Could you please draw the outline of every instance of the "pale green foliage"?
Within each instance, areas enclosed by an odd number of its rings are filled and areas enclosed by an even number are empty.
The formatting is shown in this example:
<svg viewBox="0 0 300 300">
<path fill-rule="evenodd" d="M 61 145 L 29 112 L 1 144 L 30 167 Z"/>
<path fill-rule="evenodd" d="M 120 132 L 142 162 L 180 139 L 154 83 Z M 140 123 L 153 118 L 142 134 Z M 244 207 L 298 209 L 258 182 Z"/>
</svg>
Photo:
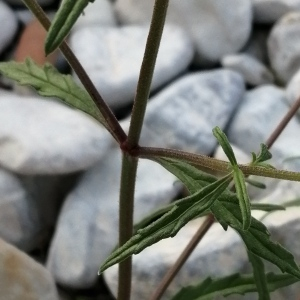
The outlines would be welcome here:
<svg viewBox="0 0 300 300">
<path fill-rule="evenodd" d="M 192 219 L 209 208 L 216 218 L 225 229 L 229 226 L 236 230 L 244 241 L 246 248 L 254 254 L 267 260 L 279 267 L 283 271 L 300 278 L 300 271 L 291 253 L 280 245 L 271 241 L 269 233 L 264 225 L 253 217 L 251 217 L 250 227 L 246 232 L 243 228 L 243 220 L 241 211 L 239 205 L 239 201 L 236 195 L 228 190 L 224 190 L 225 183 L 225 179 L 218 180 L 213 176 L 206 174 L 192 166 L 186 163 L 172 159 L 160 158 L 155 160 L 175 175 L 186 185 L 187 189 L 191 192 L 192 196 L 176 202 L 172 208 L 168 210 L 155 222 L 138 231 L 126 244 L 114 251 L 104 263 L 99 271 L 103 272 L 108 267 L 125 259 L 133 254 L 137 254 L 145 248 L 155 243 L 164 238 L 173 236 L 172 231 L 176 224 L 181 224 L 180 217 L 182 213 L 192 206 L 195 199 L 204 206 L 203 201 L 194 196 L 196 192 L 198 196 L 204 197 L 213 195 L 213 200 L 206 205 L 204 210 L 195 212 L 190 219 Z M 220 188 L 221 190 L 215 191 Z M 218 195 L 217 199 L 214 198 Z"/>
<path fill-rule="evenodd" d="M 46 64 L 42 67 L 38 65 L 29 58 L 23 63 L 18 63 L 13 61 L 9 62 L 0 62 L 0 72 L 12 79 L 17 81 L 19 84 L 32 86 L 41 95 L 47 97 L 54 97 L 58 98 L 66 104 L 85 112 L 90 115 L 104 125 L 107 126 L 104 119 L 86 90 L 79 86 L 70 75 L 62 75 L 50 64 Z"/>
</svg>

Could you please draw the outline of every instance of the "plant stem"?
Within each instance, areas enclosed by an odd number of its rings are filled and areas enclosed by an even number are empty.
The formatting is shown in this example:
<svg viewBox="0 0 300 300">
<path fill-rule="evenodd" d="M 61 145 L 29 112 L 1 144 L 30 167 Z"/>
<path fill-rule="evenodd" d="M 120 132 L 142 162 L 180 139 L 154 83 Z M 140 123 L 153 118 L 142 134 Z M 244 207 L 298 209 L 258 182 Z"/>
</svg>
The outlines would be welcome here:
<svg viewBox="0 0 300 300">
<path fill-rule="evenodd" d="M 155 66 L 156 60 L 164 26 L 167 11 L 169 0 L 155 0 L 154 8 L 145 50 L 140 72 L 132 114 L 127 143 L 127 148 L 131 149 L 135 148 L 138 144 L 139 139 L 143 123 L 145 113 Z"/>
<path fill-rule="evenodd" d="M 194 154 L 174 149 L 157 148 L 147 147 L 140 147 L 131 152 L 141 158 L 150 159 L 155 161 L 155 158 L 161 158 L 163 157 L 177 159 L 188 162 L 195 166 L 205 167 L 206 168 L 223 173 L 228 173 L 229 171 L 230 163 L 200 154 Z M 250 165 L 238 164 L 239 170 L 240 168 L 244 175 L 254 175 L 272 178 L 279 179 L 294 181 L 300 181 L 300 173 L 296 172 L 266 168 L 258 166 Z"/>
<path fill-rule="evenodd" d="M 299 109 L 300 107 L 300 97 L 299 97 L 290 108 L 289 110 L 278 125 L 272 133 L 266 142 L 267 147 L 270 148 L 276 140 L 278 138 L 289 122 Z"/>
<path fill-rule="evenodd" d="M 107 124 L 104 125 L 112 135 L 119 144 L 121 144 L 125 141 L 127 137 L 125 133 L 113 113 L 107 105 L 97 90 L 82 66 L 66 42 L 63 42 L 60 47 L 59 47 L 68 62 L 77 75 L 83 85 L 91 97 L 104 118 Z M 29 9 L 39 21 L 47 32 L 51 24 L 51 23 L 47 16 L 36 0 L 23 0 L 23 1 Z"/>
<path fill-rule="evenodd" d="M 155 4 L 144 56 L 141 68 L 131 119 L 128 138 L 121 146 L 123 152 L 122 173 L 121 177 L 120 200 L 119 229 L 119 247 L 125 243 L 132 237 L 133 231 L 134 194 L 136 176 L 138 161 L 138 157 L 132 156 L 128 150 L 138 147 L 139 139 L 142 127 L 148 98 L 156 60 L 164 25 L 168 4 L 168 0 L 156 0 Z M 129 300 L 131 292 L 131 284 L 132 258 L 130 257 L 119 264 L 118 295 L 118 300 Z"/>
<path fill-rule="evenodd" d="M 119 247 L 125 243 L 132 237 L 133 233 L 133 222 L 134 200 L 134 195 L 136 175 L 138 162 L 137 158 L 130 156 L 126 153 L 123 153 L 122 167 L 121 180 L 120 195 L 119 218 Z M 131 291 L 131 279 L 132 261 L 131 257 L 124 261 L 119 264 L 118 295 L 118 300 L 129 300 Z"/>
<path fill-rule="evenodd" d="M 167 288 L 191 254 L 201 239 L 202 239 L 214 222 L 214 218 L 212 214 L 211 214 L 206 217 L 204 221 L 189 243 L 185 248 L 175 263 L 169 270 L 165 275 L 163 279 L 154 293 L 151 297 L 150 300 L 157 300 L 161 298 Z"/>
</svg>

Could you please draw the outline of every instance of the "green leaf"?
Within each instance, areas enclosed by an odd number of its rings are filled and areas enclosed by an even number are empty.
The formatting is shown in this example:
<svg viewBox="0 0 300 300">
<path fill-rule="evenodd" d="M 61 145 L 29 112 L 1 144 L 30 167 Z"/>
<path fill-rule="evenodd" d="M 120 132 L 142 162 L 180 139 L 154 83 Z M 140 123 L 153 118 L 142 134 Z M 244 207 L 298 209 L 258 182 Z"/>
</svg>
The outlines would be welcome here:
<svg viewBox="0 0 300 300">
<path fill-rule="evenodd" d="M 236 166 L 238 165 L 232 148 L 225 134 L 219 127 L 215 127 L 213 130 L 213 133 L 216 138 L 218 141 L 224 152 L 228 158 L 232 166 Z"/>
<path fill-rule="evenodd" d="M 41 67 L 36 64 L 30 59 L 26 59 L 25 63 L 9 62 L 4 62 L 0 63 L 0 72 L 11 79 L 16 80 L 19 84 L 33 86 L 40 95 L 48 97 L 56 97 L 66 104 L 85 112 L 97 120 L 105 126 L 108 127 L 106 122 L 102 116 L 98 109 L 89 95 L 84 89 L 77 85 L 70 75 L 61 75 L 51 64 L 46 64 Z"/>
<path fill-rule="evenodd" d="M 124 260 L 131 255 L 140 253 L 144 249 L 161 240 L 170 237 L 174 237 L 182 227 L 186 225 L 188 222 L 207 210 L 226 189 L 232 179 L 232 175 L 229 174 L 224 177 L 206 186 L 192 195 L 178 201 L 176 203 L 173 208 L 156 221 L 144 228 L 140 230 L 126 243 L 111 254 L 101 267 L 100 272 L 102 272 L 109 267 Z"/>
<path fill-rule="evenodd" d="M 296 263 L 295 263 L 293 255 L 281 245 L 270 240 L 270 235 L 265 226 L 253 217 L 251 219 L 251 225 L 247 231 L 244 231 L 242 223 L 242 216 L 239 208 L 238 199 L 234 196 L 226 198 L 222 196 L 219 200 L 216 200 L 214 204 L 210 208 L 216 219 L 220 222 L 224 222 L 237 231 L 246 245 L 247 250 L 260 257 L 274 264 L 281 269 L 282 272 L 286 272 L 299 278 L 300 278 L 300 271 Z"/>
<path fill-rule="evenodd" d="M 245 182 L 244 176 L 241 170 L 237 168 L 235 168 L 233 174 L 235 186 L 237 197 L 239 199 L 239 203 L 242 215 L 243 223 L 243 229 L 247 231 L 250 226 L 251 222 L 251 214 L 250 201 L 247 190 Z"/>
<path fill-rule="evenodd" d="M 210 208 L 211 211 L 225 230 L 230 226 L 238 232 L 242 238 L 248 250 L 260 257 L 269 261 L 279 267 L 283 271 L 298 277 L 300 276 L 300 272 L 298 267 L 294 261 L 293 255 L 287 250 L 277 243 L 270 240 L 270 235 L 265 226 L 259 221 L 252 217 L 248 231 L 244 231 L 242 214 L 239 205 L 239 200 L 235 194 L 227 190 L 225 190 Z M 179 178 L 191 191 L 195 192 L 197 184 L 204 186 L 217 180 L 214 176 L 206 174 L 187 164 L 174 159 L 170 160 L 161 157 L 158 161 L 167 169 Z"/>
<path fill-rule="evenodd" d="M 285 202 L 282 204 L 281 205 L 284 209 L 289 207 L 300 206 L 300 198 L 298 198 Z M 260 218 L 260 221 L 264 220 L 265 218 L 273 212 L 276 210 L 271 210 L 273 211 L 269 211 Z"/>
<path fill-rule="evenodd" d="M 214 280 L 209 277 L 200 283 L 196 285 L 192 285 L 187 287 L 182 288 L 171 300 L 212 300 L 219 296 L 224 296 L 226 297 L 230 295 L 237 294 L 244 295 L 244 294 L 257 291 L 257 288 L 254 279 L 252 275 L 246 275 L 235 274 Z M 290 285 L 298 281 L 295 277 L 287 274 L 281 274 L 267 273 L 265 277 L 266 277 L 268 290 L 271 292 L 283 287 Z"/>
<path fill-rule="evenodd" d="M 69 33 L 72 27 L 80 15 L 89 3 L 95 1 L 83 0 L 63 0 L 58 10 L 50 27 L 46 38 L 45 45 L 45 51 L 47 55 L 54 51 L 63 41 Z"/>
<path fill-rule="evenodd" d="M 253 270 L 254 280 L 256 284 L 259 297 L 259 300 L 270 300 L 270 298 L 265 271 L 264 265 L 260 257 L 259 257 L 248 251 L 248 256 L 253 268 Z"/>
<path fill-rule="evenodd" d="M 252 152 L 252 157 L 253 159 L 252 164 L 255 164 L 264 162 L 272 158 L 272 155 L 268 149 L 268 148 L 264 143 L 260 144 L 260 151 L 256 156 L 256 154 Z"/>
<path fill-rule="evenodd" d="M 285 202 L 281 205 L 286 208 L 290 207 L 299 206 L 300 206 L 300 198 L 295 198 L 297 199 L 294 199 L 290 201 Z"/>
<path fill-rule="evenodd" d="M 248 177 L 245 177 L 245 181 L 249 184 L 255 187 L 262 189 L 266 189 L 266 185 L 265 184 L 260 182 L 256 180 L 254 180 Z"/>
<path fill-rule="evenodd" d="M 267 204 L 263 203 L 253 203 L 252 201 L 251 206 L 251 210 L 259 210 L 263 211 L 270 212 L 281 210 L 285 210 L 285 207 L 282 205 Z"/>
<path fill-rule="evenodd" d="M 276 168 L 270 164 L 269 164 L 262 162 L 257 162 L 256 161 L 255 166 L 257 166 L 270 169 L 274 169 L 275 171 Z"/>
<path fill-rule="evenodd" d="M 206 173 L 196 168 L 185 162 L 179 160 L 168 158 L 163 157 L 152 159 L 160 164 L 178 178 L 186 186 L 190 193 L 194 193 L 200 189 L 217 180 L 217 177 Z"/>
</svg>

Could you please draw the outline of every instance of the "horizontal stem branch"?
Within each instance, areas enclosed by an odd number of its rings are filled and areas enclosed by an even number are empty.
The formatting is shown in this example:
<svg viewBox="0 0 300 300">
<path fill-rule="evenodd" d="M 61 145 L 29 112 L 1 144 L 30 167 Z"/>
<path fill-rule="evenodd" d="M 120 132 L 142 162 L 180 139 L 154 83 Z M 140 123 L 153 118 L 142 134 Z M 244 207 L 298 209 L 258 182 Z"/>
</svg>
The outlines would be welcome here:
<svg viewBox="0 0 300 300">
<path fill-rule="evenodd" d="M 194 154 L 186 152 L 180 150 L 159 148 L 145 147 L 140 147 L 135 149 L 133 153 L 141 158 L 144 158 L 152 160 L 163 157 L 168 158 L 179 159 L 187 162 L 195 166 L 207 168 L 216 171 L 223 173 L 228 173 L 230 170 L 230 163 L 200 154 Z M 247 165 L 243 164 L 238 164 L 239 167 L 245 175 L 253 175 L 285 180 L 296 181 L 300 181 L 300 173 L 296 172 L 266 168 L 258 166 Z"/>
</svg>

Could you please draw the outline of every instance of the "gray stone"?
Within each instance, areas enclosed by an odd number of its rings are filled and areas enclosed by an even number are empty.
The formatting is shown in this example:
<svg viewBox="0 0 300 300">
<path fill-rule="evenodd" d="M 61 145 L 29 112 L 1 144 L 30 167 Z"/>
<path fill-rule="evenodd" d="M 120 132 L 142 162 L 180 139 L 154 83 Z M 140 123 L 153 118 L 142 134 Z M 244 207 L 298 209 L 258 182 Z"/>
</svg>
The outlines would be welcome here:
<svg viewBox="0 0 300 300">
<path fill-rule="evenodd" d="M 121 158 L 119 149 L 113 147 L 100 163 L 85 173 L 78 185 L 68 196 L 62 208 L 54 237 L 51 244 L 47 264 L 48 268 L 58 283 L 73 288 L 87 288 L 95 283 L 99 266 L 117 244 L 118 236 L 118 200 Z M 167 203 L 178 194 L 181 185 L 174 185 L 176 178 L 161 167 L 153 162 L 145 160 L 140 160 L 138 169 L 135 198 L 135 209 L 134 218 L 136 223 L 153 210 Z"/>
<path fill-rule="evenodd" d="M 148 27 L 144 26 L 129 26 L 117 28 L 99 27 L 92 26 L 83 28 L 74 32 L 71 37 L 70 43 L 76 55 L 80 60 L 99 91 L 104 98 L 111 107 L 116 108 L 121 107 L 133 101 L 141 65 L 148 32 Z M 185 32 L 172 26 L 165 26 L 164 33 L 156 64 L 156 68 L 152 84 L 152 90 L 161 86 L 185 70 L 191 61 L 193 56 L 193 48 L 191 43 Z"/>
<path fill-rule="evenodd" d="M 244 48 L 240 51 L 254 57 L 263 63 L 263 64 L 268 65 L 269 63 L 267 47 L 267 39 L 269 35 L 271 28 L 264 26 L 253 26 L 251 36 L 248 41 Z"/>
<path fill-rule="evenodd" d="M 93 3 L 89 3 L 88 6 L 84 9 L 84 13 L 79 17 L 72 29 L 73 31 L 79 29 L 83 27 L 90 27 L 95 26 L 99 27 L 104 26 L 116 26 L 117 24 L 115 16 L 113 10 L 112 2 L 109 0 L 103 0 L 99 1 L 94 1 Z"/>
<path fill-rule="evenodd" d="M 5 49 L 12 41 L 15 35 L 18 28 L 17 18 L 13 11 L 10 8 L 5 2 L 1 1 L 0 2 L 0 24 L 1 28 L 0 35 L 0 53 L 2 53 Z"/>
<path fill-rule="evenodd" d="M 283 83 L 287 83 L 300 67 L 300 55 L 299 51 L 300 43 L 300 38 L 299 34 L 300 26 L 300 12 L 294 12 L 285 15 L 275 24 L 272 30 L 268 39 L 268 49 L 269 57 L 271 65 L 277 76 L 279 80 Z"/>
<path fill-rule="evenodd" d="M 239 72 L 244 78 L 245 82 L 251 85 L 255 86 L 270 83 L 272 83 L 274 80 L 272 73 L 268 70 L 266 66 L 256 59 L 246 54 L 236 54 L 234 55 L 227 55 L 222 58 L 221 63 L 223 67 L 229 69 Z"/>
<path fill-rule="evenodd" d="M 33 238 L 35 238 L 41 227 L 36 226 L 39 222 L 38 212 L 35 206 L 29 204 L 32 200 L 22 185 L 21 181 L 15 176 L 4 169 L 0 169 L 0 237 L 8 242 L 13 244 L 20 248 L 27 250 L 32 249 Z"/>
<path fill-rule="evenodd" d="M 197 153 L 210 154 L 216 146 L 217 142 L 212 133 L 212 128 L 216 126 L 225 127 L 231 115 L 243 97 L 244 93 L 244 83 L 242 78 L 238 73 L 228 70 L 217 70 L 213 71 L 199 72 L 189 75 L 183 77 L 174 82 L 151 99 L 147 108 L 140 144 L 145 146 L 174 148 Z"/>
<path fill-rule="evenodd" d="M 63 196 L 72 184 L 73 176 L 56 177 L 44 176 L 24 176 L 18 177 L 4 169 L 0 169 L 0 237 L 12 244 L 25 251 L 30 251 L 37 247 L 41 244 L 47 242 L 54 226 Z"/>
<path fill-rule="evenodd" d="M 62 174 L 76 171 L 86 169 L 99 160 L 104 154 L 110 145 L 112 140 L 107 132 L 91 118 L 83 113 L 70 108 L 59 103 L 53 100 L 48 100 L 31 97 L 23 97 L 5 94 L 1 96 L 0 105 L 0 164 L 6 168 L 21 174 Z"/>
<path fill-rule="evenodd" d="M 294 75 L 289 82 L 286 88 L 286 98 L 288 102 L 291 106 L 295 103 L 300 96 L 300 68 Z M 300 113 L 298 109 L 297 113 L 299 117 L 300 115 Z"/>
<path fill-rule="evenodd" d="M 236 0 L 225 1 L 211 0 L 190 0 L 188 1 L 174 0 L 170 1 L 167 19 L 167 23 L 175 24 L 185 29 L 191 37 L 196 48 L 196 52 L 195 63 L 201 66 L 205 66 L 215 64 L 223 55 L 234 53 L 241 49 L 245 44 L 250 36 L 252 16 L 252 10 L 251 1 L 246 0 L 242 1 Z M 125 24 L 132 24 L 149 22 L 153 9 L 154 0 L 117 0 L 116 5 L 116 11 L 120 21 Z"/>
<path fill-rule="evenodd" d="M 289 108 L 286 102 L 285 95 L 283 90 L 271 85 L 265 85 L 246 93 L 244 100 L 243 100 L 228 129 L 228 137 L 230 141 L 248 153 L 253 151 L 256 152 L 259 150 L 260 144 L 265 142 L 282 119 L 287 112 Z M 273 156 L 271 162 L 277 165 L 287 158 L 299 155 L 300 140 L 296 138 L 300 129 L 300 124 L 296 119 L 292 119 L 271 149 Z"/>
<path fill-rule="evenodd" d="M 28 300 L 36 300 L 40 299 L 47 300 L 58 300 L 58 296 L 54 281 L 51 275 L 44 267 L 22 252 L 0 239 L 0 263 L 1 267 L 0 272 L 0 299 L 13 300 L 19 299 Z"/>
<path fill-rule="evenodd" d="M 29 10 L 25 8 L 20 8 L 22 9 L 17 9 L 16 8 L 15 13 L 18 19 L 21 23 L 25 25 L 29 23 L 33 20 L 34 17 L 30 10 Z"/>
<path fill-rule="evenodd" d="M 296 10 L 300 10 L 300 1 L 298 0 L 252 0 L 252 2 L 254 13 L 253 17 L 255 23 L 261 23 L 266 24 L 275 22 L 279 19 L 285 14 Z"/>
</svg>

